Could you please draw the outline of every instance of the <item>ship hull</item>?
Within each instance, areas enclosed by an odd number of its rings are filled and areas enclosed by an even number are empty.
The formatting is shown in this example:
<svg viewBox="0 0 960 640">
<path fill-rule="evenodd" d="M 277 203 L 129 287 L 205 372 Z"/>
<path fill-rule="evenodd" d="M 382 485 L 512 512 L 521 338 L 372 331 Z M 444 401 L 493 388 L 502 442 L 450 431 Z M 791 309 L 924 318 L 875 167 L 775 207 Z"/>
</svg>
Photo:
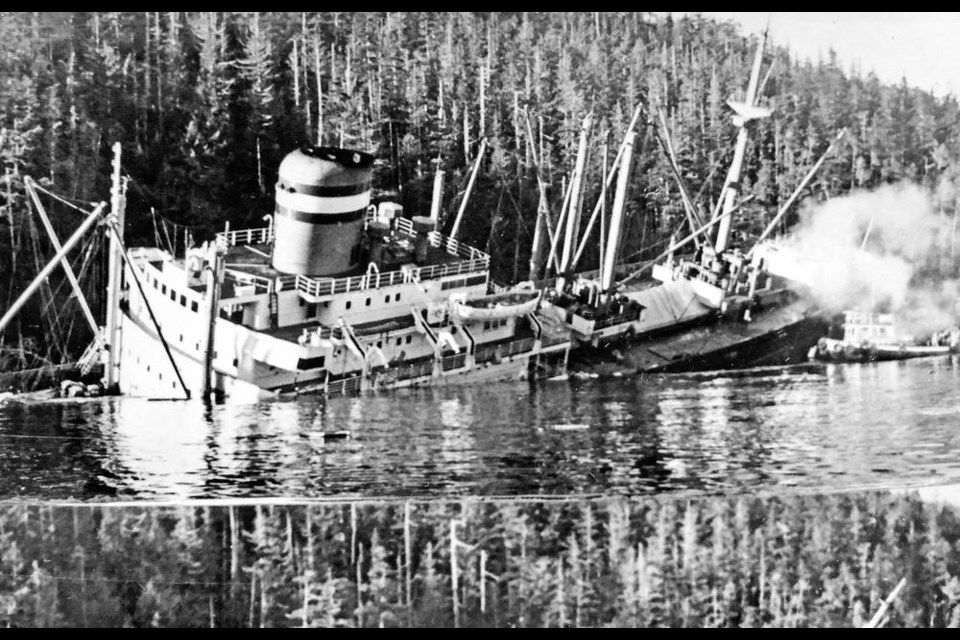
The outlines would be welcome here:
<svg viewBox="0 0 960 640">
<path fill-rule="evenodd" d="M 528 343 L 524 352 L 511 353 L 508 345 L 519 345 L 528 341 L 516 341 L 504 345 L 502 357 L 499 353 L 495 361 L 473 362 L 462 355 L 449 356 L 438 361 L 375 369 L 366 375 L 327 377 L 324 371 L 302 372 L 285 371 L 256 363 L 246 374 L 214 368 L 212 389 L 219 397 L 232 403 L 248 403 L 287 395 L 314 394 L 336 395 L 417 386 L 452 385 L 546 377 L 565 373 L 567 361 L 565 344 L 539 347 Z M 157 335 L 124 313 L 121 318 L 122 348 L 120 352 L 120 392 L 126 395 L 155 398 L 182 399 L 185 395 Z M 180 375 L 195 397 L 202 386 L 203 362 L 199 356 L 182 349 L 177 345 L 169 345 Z"/>
<path fill-rule="evenodd" d="M 664 329 L 652 335 L 642 335 L 609 343 L 597 349 L 579 349 L 572 354 L 572 368 L 602 375 L 633 373 L 669 373 L 706 371 L 764 366 L 780 366 L 805 362 L 809 351 L 829 328 L 829 322 L 803 301 L 798 300 L 756 311 L 751 321 L 723 318 L 718 314 L 681 327 Z"/>
</svg>

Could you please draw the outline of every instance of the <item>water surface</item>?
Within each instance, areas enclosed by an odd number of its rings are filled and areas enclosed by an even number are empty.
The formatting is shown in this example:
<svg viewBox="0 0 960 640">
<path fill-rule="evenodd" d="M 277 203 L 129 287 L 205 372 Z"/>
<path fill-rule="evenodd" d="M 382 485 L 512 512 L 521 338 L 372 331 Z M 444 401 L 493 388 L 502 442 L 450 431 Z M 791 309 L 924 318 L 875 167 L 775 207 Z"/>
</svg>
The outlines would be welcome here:
<svg viewBox="0 0 960 640">
<path fill-rule="evenodd" d="M 400 390 L 358 397 L 304 397 L 246 405 L 205 406 L 199 402 L 157 402 L 134 398 L 0 405 L 0 499 L 148 499 L 284 497 L 295 499 L 395 496 L 443 497 L 587 494 L 732 493 L 806 489 L 820 491 L 921 486 L 960 480 L 960 362 L 953 358 L 854 365 L 812 365 L 741 372 L 496 384 Z M 349 430 L 348 440 L 326 440 L 322 432 Z"/>
</svg>

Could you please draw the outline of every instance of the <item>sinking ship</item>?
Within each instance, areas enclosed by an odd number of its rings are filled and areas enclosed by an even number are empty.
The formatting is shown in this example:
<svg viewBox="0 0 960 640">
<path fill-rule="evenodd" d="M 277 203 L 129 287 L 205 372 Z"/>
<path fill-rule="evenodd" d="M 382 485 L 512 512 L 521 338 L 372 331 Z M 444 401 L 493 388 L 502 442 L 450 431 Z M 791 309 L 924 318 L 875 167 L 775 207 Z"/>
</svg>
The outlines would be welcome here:
<svg viewBox="0 0 960 640">
<path fill-rule="evenodd" d="M 400 206 L 389 202 L 371 204 L 372 155 L 328 146 L 291 151 L 279 166 L 274 213 L 263 228 L 222 231 L 214 240 L 177 256 L 156 247 L 125 248 L 123 241 L 124 195 L 116 160 L 112 210 L 106 226 L 113 230 L 109 257 L 108 314 L 97 344 L 103 347 L 104 385 L 127 395 L 169 398 L 214 394 L 232 398 L 259 398 L 290 392 L 338 393 L 456 381 L 512 379 L 564 373 L 570 344 L 568 329 L 538 311 L 539 296 L 490 292 L 489 254 L 438 233 L 436 219 L 424 216 L 404 217 Z"/>
<path fill-rule="evenodd" d="M 568 325 L 575 343 L 574 368 L 596 373 L 682 372 L 790 364 L 806 361 L 807 353 L 828 328 L 805 282 L 792 277 L 804 260 L 784 244 L 766 239 L 810 178 L 831 151 L 831 146 L 749 251 L 731 244 L 732 219 L 742 202 L 738 202 L 738 189 L 750 122 L 771 115 L 769 110 L 755 104 L 764 44 L 758 48 L 744 102 L 729 102 L 738 134 L 734 157 L 711 221 L 703 223 L 688 194 L 668 143 L 661 142 L 671 159 L 692 233 L 682 240 L 671 239 L 669 249 L 652 261 L 621 275 L 625 267 L 616 264 L 624 181 L 629 180 L 633 139 L 632 122 L 618 155 L 620 167 L 608 238 L 601 236 L 606 245 L 599 271 L 569 275 L 567 250 L 559 259 L 559 275 L 544 305 L 545 312 Z M 572 222 L 565 233 L 575 233 L 577 222 Z M 566 218 L 578 220 L 577 211 Z M 581 150 L 587 138 L 581 133 Z"/>
</svg>

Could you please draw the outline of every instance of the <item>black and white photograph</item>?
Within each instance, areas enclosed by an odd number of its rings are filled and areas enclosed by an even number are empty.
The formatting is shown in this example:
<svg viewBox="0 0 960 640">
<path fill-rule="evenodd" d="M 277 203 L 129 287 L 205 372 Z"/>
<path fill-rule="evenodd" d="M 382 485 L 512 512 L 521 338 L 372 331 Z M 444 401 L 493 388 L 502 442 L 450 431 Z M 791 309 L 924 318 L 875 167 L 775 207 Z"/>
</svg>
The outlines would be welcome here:
<svg viewBox="0 0 960 640">
<path fill-rule="evenodd" d="M 960 42 L 960 12 L 128 12 L 0 12 L 0 627 L 311 627 L 436 628 L 727 627 L 881 628 L 960 627 Z"/>
</svg>

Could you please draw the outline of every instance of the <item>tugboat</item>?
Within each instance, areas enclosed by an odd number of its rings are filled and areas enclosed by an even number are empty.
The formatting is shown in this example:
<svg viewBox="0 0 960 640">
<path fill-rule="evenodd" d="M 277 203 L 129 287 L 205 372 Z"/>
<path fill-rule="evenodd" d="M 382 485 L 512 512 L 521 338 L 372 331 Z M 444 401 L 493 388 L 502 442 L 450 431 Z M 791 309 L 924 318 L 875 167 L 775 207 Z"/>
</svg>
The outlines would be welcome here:
<svg viewBox="0 0 960 640">
<path fill-rule="evenodd" d="M 844 363 L 855 362 L 869 362 L 937 356 L 945 356 L 957 353 L 960 346 L 960 329 L 954 328 L 934 333 L 925 344 L 917 344 L 913 339 L 898 335 L 893 314 L 872 313 L 857 311 L 845 311 L 844 316 L 842 339 L 821 338 L 815 347 L 811 349 L 810 357 L 819 361 Z"/>
<path fill-rule="evenodd" d="M 304 147 L 288 154 L 279 167 L 274 213 L 264 228 L 225 230 L 201 247 L 186 248 L 181 256 L 155 247 L 124 247 L 125 185 L 120 178 L 119 147 L 116 143 L 110 213 L 102 202 L 37 278 L 46 276 L 95 222 L 110 231 L 106 321 L 84 358 L 86 363 L 102 354 L 104 388 L 121 394 L 166 399 L 215 396 L 249 401 L 285 393 L 340 393 L 454 381 L 490 380 L 564 375 L 570 344 L 567 327 L 538 312 L 539 297 L 507 300 L 489 293 L 489 254 L 438 233 L 436 217 L 403 217 L 401 206 L 390 202 L 371 204 L 372 155 L 335 147 Z"/>
<path fill-rule="evenodd" d="M 786 250 L 775 243 L 763 242 L 834 146 L 830 147 L 750 251 L 730 246 L 732 216 L 738 207 L 737 197 L 749 122 L 769 116 L 771 111 L 755 104 L 764 43 L 760 44 L 754 62 L 744 103 L 728 102 L 734 111 L 733 122 L 739 129 L 734 157 L 717 209 L 709 223 L 702 224 L 681 180 L 681 192 L 692 232 L 655 260 L 616 282 L 614 278 L 622 202 L 615 202 L 599 281 L 591 274 L 564 277 L 561 265 L 556 294 L 550 297 L 544 309 L 569 325 L 576 343 L 573 367 L 590 373 L 607 374 L 696 371 L 803 363 L 809 350 L 830 326 L 819 312 L 805 285 L 790 278 L 790 270 L 780 270 Z M 619 180 L 628 179 L 632 132 L 624 142 Z M 636 282 L 651 266 L 654 282 Z M 693 242 L 697 245 L 695 253 L 684 256 L 679 251 Z M 716 226 L 717 230 L 713 241 L 708 236 Z M 621 187 L 618 183 L 617 199 L 621 198 Z"/>
</svg>

